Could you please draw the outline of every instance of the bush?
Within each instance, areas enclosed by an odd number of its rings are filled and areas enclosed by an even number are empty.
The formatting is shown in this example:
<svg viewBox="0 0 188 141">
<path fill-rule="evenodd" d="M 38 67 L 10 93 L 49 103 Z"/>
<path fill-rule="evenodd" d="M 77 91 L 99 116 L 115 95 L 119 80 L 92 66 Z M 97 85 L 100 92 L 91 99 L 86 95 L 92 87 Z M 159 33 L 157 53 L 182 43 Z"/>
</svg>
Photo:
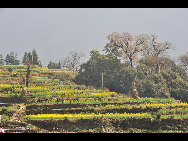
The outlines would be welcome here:
<svg viewBox="0 0 188 141">
<path fill-rule="evenodd" d="M 62 72 L 64 73 L 53 73 L 49 74 L 48 78 L 49 77 L 51 79 L 60 79 L 62 81 L 67 81 L 72 80 L 76 77 L 77 73 L 75 72 L 70 72 L 66 73 Z"/>
<path fill-rule="evenodd" d="M 188 103 L 188 82 L 187 82 L 181 78 L 179 74 L 175 72 L 169 71 L 165 71 L 167 72 L 162 72 L 163 77 L 166 79 L 167 83 L 167 85 L 169 89 L 171 96 L 172 97 L 174 98 L 185 102 L 186 100 Z"/>
<path fill-rule="evenodd" d="M 171 93 L 171 97 L 175 98 L 176 99 L 180 100 L 184 102 L 188 102 L 188 90 L 184 89 L 174 89 L 176 90 L 172 90 Z"/>
<path fill-rule="evenodd" d="M 140 79 L 144 79 L 147 75 L 147 69 L 148 69 L 146 65 L 144 64 L 139 64 L 141 65 L 137 66 L 136 70 L 137 68 L 137 78 Z"/>
<path fill-rule="evenodd" d="M 163 75 L 158 74 L 154 74 L 154 75 L 149 76 L 146 78 L 142 80 L 138 81 L 138 83 L 136 83 L 136 86 L 140 97 L 157 97 L 161 98 L 163 97 L 167 98 L 170 97 L 170 94 L 167 86 L 166 83 L 165 79 L 161 76 Z"/>
<path fill-rule="evenodd" d="M 136 84 L 137 89 L 138 91 L 139 97 L 153 97 L 153 93 L 154 95 L 156 93 L 154 87 L 154 83 L 150 80 L 146 80 L 148 79 L 144 80 L 143 80 L 137 83 Z"/>
<path fill-rule="evenodd" d="M 131 91 L 133 90 L 133 83 L 135 80 L 137 73 L 136 69 L 132 68 L 124 68 L 118 72 L 117 77 L 115 77 L 115 82 L 116 86 L 115 84 L 116 92 L 117 92 L 125 94 L 127 94 Z"/>
</svg>

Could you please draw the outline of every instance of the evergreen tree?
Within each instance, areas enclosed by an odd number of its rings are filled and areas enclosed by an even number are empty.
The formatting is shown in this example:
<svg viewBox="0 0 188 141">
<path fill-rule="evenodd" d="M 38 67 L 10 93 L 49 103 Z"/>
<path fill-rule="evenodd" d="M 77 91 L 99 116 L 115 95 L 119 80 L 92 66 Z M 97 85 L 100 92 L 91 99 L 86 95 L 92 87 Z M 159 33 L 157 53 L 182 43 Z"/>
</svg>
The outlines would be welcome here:
<svg viewBox="0 0 188 141">
<path fill-rule="evenodd" d="M 22 63 L 25 65 L 27 64 L 31 64 L 32 62 L 32 55 L 29 51 L 28 54 L 26 51 L 23 57 Z"/>
<path fill-rule="evenodd" d="M 28 54 L 26 51 L 23 57 L 22 63 L 24 64 L 28 64 L 28 63 L 33 65 L 37 65 L 41 66 L 41 61 L 37 58 L 39 58 L 37 53 L 35 49 L 33 49 L 32 52 L 28 52 Z"/>
<path fill-rule="evenodd" d="M 2 54 L 0 54 L 0 64 L 3 65 L 4 64 L 4 60 Z"/>
<path fill-rule="evenodd" d="M 47 67 L 49 68 L 47 69 L 61 69 L 61 63 L 59 63 L 61 62 L 57 63 L 50 61 Z"/>
<path fill-rule="evenodd" d="M 32 56 L 31 52 L 28 52 L 27 56 L 28 55 L 27 57 L 28 61 L 28 63 L 32 64 Z"/>
<path fill-rule="evenodd" d="M 20 63 L 20 62 L 17 57 L 17 53 L 14 53 L 12 50 L 9 55 L 8 53 L 5 59 L 6 65 L 19 65 Z"/>
<path fill-rule="evenodd" d="M 35 65 L 39 65 L 40 64 L 38 59 L 39 59 L 38 55 L 35 49 L 33 49 L 32 52 L 32 64 Z"/>
<path fill-rule="evenodd" d="M 56 64 L 56 68 L 59 69 L 61 69 L 61 63 L 60 62 Z"/>
<path fill-rule="evenodd" d="M 47 69 L 52 69 L 54 67 L 54 63 L 51 61 L 49 62 L 47 67 L 49 68 Z"/>
<path fill-rule="evenodd" d="M 28 53 L 26 51 L 25 53 L 22 60 L 22 64 L 25 64 L 23 65 L 27 64 L 28 60 Z"/>
</svg>

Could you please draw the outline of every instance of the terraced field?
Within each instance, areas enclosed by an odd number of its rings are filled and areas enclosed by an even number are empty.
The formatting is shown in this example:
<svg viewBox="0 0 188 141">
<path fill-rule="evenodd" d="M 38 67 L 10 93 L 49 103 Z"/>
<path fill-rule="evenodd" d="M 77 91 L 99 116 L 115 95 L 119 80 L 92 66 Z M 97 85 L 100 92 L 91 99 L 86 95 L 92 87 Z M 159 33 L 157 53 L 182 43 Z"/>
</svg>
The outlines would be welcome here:
<svg viewBox="0 0 188 141">
<path fill-rule="evenodd" d="M 31 74 L 26 96 L 21 96 L 21 92 L 24 86 L 24 82 L 23 79 L 27 72 L 27 66 L 21 65 L 14 66 L 8 65 L 0 66 L 0 113 L 2 116 L 2 121 L 1 126 L 10 126 L 14 124 L 22 124 L 29 127 L 31 131 L 36 133 L 47 132 L 95 132 L 99 133 L 103 132 L 107 133 L 112 132 L 119 133 L 140 132 L 144 133 L 147 132 L 151 133 L 156 132 L 179 132 L 188 132 L 188 104 L 171 98 L 159 98 L 141 97 L 138 99 L 134 99 L 125 95 L 119 94 L 105 90 L 97 89 L 74 84 L 71 80 L 69 81 L 62 78 L 66 78 L 70 75 L 75 75 L 74 72 L 61 69 L 57 70 L 53 69 L 41 68 L 37 66 L 31 66 Z M 63 76 L 65 77 L 58 77 Z"/>
</svg>

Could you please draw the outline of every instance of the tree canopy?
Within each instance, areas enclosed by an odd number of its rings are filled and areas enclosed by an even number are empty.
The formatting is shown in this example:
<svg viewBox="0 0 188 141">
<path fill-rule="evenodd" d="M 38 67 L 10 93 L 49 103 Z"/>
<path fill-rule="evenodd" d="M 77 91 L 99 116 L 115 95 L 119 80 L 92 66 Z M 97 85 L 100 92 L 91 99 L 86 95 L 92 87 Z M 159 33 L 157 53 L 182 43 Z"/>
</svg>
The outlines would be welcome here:
<svg viewBox="0 0 188 141">
<path fill-rule="evenodd" d="M 49 62 L 47 67 L 49 68 L 47 69 L 61 69 L 61 63 L 59 62 L 60 63 L 56 63 L 51 61 Z"/>
<path fill-rule="evenodd" d="M 28 54 L 26 51 L 23 57 L 22 62 L 24 64 L 29 64 L 27 63 L 34 65 L 41 65 L 41 61 L 40 61 L 37 53 L 35 49 L 33 49 L 32 52 L 28 52 Z"/>
<path fill-rule="evenodd" d="M 14 53 L 12 50 L 10 53 L 6 55 L 5 60 L 6 65 L 19 65 L 20 63 L 19 59 L 18 61 L 17 53 Z"/>
<path fill-rule="evenodd" d="M 188 98 L 188 76 L 186 72 L 187 62 L 187 54 L 183 56 L 179 57 L 179 64 L 169 57 L 167 54 L 169 49 L 175 49 L 174 45 L 168 41 L 162 42 L 157 41 L 158 36 L 153 34 L 151 35 L 143 34 L 134 36 L 126 32 L 121 34 L 116 32 L 106 36 L 109 42 L 105 45 L 103 51 L 106 53 L 101 54 L 96 50 L 92 50 L 90 53 L 90 59 L 85 63 L 81 64 L 79 69 L 78 74 L 75 80 L 78 84 L 82 84 L 89 85 L 101 88 L 101 75 L 103 72 L 104 78 L 104 87 L 108 88 L 112 91 L 124 94 L 130 94 L 134 87 L 136 87 L 140 96 L 149 97 L 171 97 L 178 98 L 186 102 L 185 98 Z"/>
</svg>

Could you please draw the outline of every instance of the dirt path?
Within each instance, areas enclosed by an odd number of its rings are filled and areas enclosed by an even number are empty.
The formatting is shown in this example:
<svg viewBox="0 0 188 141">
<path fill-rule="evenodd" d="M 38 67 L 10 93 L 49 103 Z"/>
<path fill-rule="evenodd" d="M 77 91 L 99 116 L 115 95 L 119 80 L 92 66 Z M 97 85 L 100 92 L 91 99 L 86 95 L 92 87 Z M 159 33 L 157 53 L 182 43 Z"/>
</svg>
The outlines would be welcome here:
<svg viewBox="0 0 188 141">
<path fill-rule="evenodd" d="M 19 106 L 19 110 L 18 108 L 10 119 L 10 121 L 22 122 L 20 121 L 22 117 L 23 116 L 25 115 L 26 107 L 24 104 L 16 104 Z"/>
<path fill-rule="evenodd" d="M 9 121 L 11 122 L 24 123 L 30 128 L 31 131 L 32 129 L 32 132 L 37 133 L 48 133 L 48 131 L 41 129 L 35 126 L 25 122 L 26 121 L 22 121 L 22 117 L 26 115 L 26 106 L 28 105 L 22 104 L 15 104 L 20 106 L 19 107 L 12 116 Z"/>
</svg>

